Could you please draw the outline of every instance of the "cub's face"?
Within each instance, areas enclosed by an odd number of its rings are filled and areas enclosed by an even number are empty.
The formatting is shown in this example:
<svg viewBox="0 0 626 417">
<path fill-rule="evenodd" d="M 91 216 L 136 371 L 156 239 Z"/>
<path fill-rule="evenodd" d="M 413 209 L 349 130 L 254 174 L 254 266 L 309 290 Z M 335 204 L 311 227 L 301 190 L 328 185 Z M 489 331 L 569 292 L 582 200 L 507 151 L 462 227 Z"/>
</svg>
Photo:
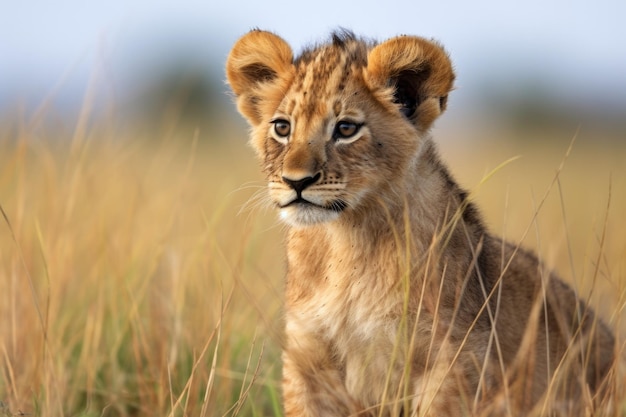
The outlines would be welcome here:
<svg viewBox="0 0 626 417">
<path fill-rule="evenodd" d="M 454 78 L 449 60 L 439 46 L 420 38 L 408 37 L 395 38 L 377 46 L 357 39 L 351 34 L 336 34 L 330 43 L 304 52 L 298 59 L 293 60 L 291 50 L 282 39 L 268 32 L 254 31 L 241 38 L 230 53 L 227 64 L 227 75 L 231 86 L 238 99 L 239 110 L 249 121 L 253 128 L 251 142 L 263 162 L 263 168 L 268 178 L 270 197 L 280 210 L 281 218 L 295 227 L 330 221 L 365 210 L 371 203 L 393 197 L 395 186 L 402 183 L 409 163 L 416 154 L 421 136 L 445 107 L 446 99 Z"/>
</svg>

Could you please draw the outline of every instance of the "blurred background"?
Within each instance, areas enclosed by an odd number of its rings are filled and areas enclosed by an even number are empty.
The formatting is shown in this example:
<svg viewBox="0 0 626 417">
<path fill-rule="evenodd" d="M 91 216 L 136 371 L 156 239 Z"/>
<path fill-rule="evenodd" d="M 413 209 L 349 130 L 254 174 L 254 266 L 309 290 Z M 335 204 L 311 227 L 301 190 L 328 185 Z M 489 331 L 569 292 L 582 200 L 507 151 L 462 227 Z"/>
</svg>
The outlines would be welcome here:
<svg viewBox="0 0 626 417">
<path fill-rule="evenodd" d="M 158 128 L 160 123 L 174 119 L 204 127 L 234 118 L 224 79 L 223 65 L 229 49 L 239 36 L 254 28 L 270 29 L 286 39 L 296 51 L 311 43 L 326 39 L 330 31 L 341 26 L 380 41 L 399 34 L 414 34 L 437 39 L 445 45 L 455 63 L 458 79 L 447 116 L 437 125 L 443 130 L 486 123 L 524 129 L 565 128 L 565 140 L 569 140 L 578 125 L 624 132 L 626 121 L 626 31 L 623 18 L 626 14 L 626 3 L 618 0 L 501 2 L 494 0 L 429 2 L 377 1 L 369 0 L 340 2 L 324 0 L 310 2 L 272 1 L 197 1 L 193 0 L 84 2 L 77 0 L 46 2 L 26 1 L 4 3 L 0 20 L 0 120 L 19 118 L 27 122 L 43 107 L 54 108 L 54 115 L 72 119 L 84 106 L 86 93 L 95 117 L 114 112 L 115 123 L 141 123 Z"/>
</svg>

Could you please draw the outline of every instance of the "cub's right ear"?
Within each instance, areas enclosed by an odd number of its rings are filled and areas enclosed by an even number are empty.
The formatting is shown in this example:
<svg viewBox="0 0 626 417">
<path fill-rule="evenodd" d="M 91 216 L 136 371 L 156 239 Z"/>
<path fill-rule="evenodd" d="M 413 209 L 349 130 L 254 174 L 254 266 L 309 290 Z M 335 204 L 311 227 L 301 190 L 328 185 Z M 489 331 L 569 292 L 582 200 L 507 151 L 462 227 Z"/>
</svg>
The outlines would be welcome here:
<svg viewBox="0 0 626 417">
<path fill-rule="evenodd" d="M 451 62 L 445 51 L 436 43 L 419 37 L 409 36 L 400 36 L 388 40 L 372 48 L 368 56 L 367 74 L 373 88 L 390 86 L 394 88 L 393 100 L 398 106 L 399 111 L 405 115 L 418 129 L 425 131 L 429 129 L 433 122 L 446 108 L 448 94 L 452 88 L 455 77 Z"/>
<path fill-rule="evenodd" d="M 284 92 L 282 86 L 290 79 L 293 72 L 293 57 L 291 48 L 283 39 L 269 32 L 254 30 L 245 35 L 236 42 L 228 57 L 226 65 L 226 73 L 228 81 L 237 98 L 237 104 L 239 112 L 248 119 L 252 125 L 257 125 L 262 121 L 263 106 L 277 105 L 276 101 L 281 99 Z"/>
</svg>

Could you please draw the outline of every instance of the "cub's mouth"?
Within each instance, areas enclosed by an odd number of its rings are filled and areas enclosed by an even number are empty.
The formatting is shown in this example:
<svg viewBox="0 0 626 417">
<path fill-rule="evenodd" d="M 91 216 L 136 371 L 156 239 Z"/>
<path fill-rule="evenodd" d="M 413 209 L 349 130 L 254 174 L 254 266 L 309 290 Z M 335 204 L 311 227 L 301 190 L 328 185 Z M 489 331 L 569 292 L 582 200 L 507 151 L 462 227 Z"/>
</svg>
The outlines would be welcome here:
<svg viewBox="0 0 626 417">
<path fill-rule="evenodd" d="M 282 209 L 289 207 L 315 207 L 321 209 L 332 211 L 337 213 L 341 212 L 347 208 L 348 204 L 343 200 L 339 199 L 331 201 L 329 204 L 323 205 L 316 204 L 312 202 L 301 197 L 299 197 L 286 204 L 278 206 Z"/>
</svg>

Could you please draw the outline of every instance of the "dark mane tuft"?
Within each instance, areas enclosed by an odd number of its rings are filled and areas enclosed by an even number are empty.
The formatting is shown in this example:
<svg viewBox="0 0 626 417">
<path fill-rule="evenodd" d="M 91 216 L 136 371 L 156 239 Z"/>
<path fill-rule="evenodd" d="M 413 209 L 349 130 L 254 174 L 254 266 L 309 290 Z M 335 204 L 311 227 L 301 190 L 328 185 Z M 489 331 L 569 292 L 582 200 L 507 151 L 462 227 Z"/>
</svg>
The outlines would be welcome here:
<svg viewBox="0 0 626 417">
<path fill-rule="evenodd" d="M 334 48 L 347 53 L 352 62 L 357 62 L 365 66 L 367 62 L 367 51 L 369 47 L 373 46 L 375 42 L 358 37 L 350 30 L 343 28 L 338 28 L 331 33 L 330 42 L 320 43 L 305 48 L 299 56 L 295 59 L 295 64 L 311 62 L 317 53 L 330 46 Z"/>
<path fill-rule="evenodd" d="M 351 42 L 357 40 L 357 38 L 354 33 L 350 30 L 344 28 L 340 28 L 332 32 L 331 36 L 333 45 L 344 48 L 346 44 Z"/>
</svg>

